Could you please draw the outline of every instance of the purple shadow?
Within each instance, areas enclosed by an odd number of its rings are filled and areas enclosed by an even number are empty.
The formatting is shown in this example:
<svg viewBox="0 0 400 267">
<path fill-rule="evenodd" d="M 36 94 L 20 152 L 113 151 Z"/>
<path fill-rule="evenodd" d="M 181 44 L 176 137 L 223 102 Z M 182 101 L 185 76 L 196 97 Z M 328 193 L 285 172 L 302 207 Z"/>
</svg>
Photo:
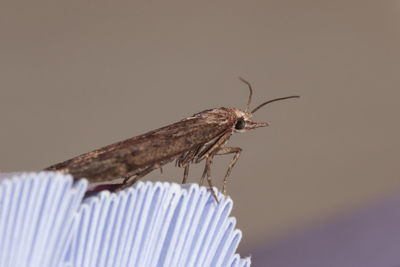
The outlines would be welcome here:
<svg viewBox="0 0 400 267">
<path fill-rule="evenodd" d="M 400 267 L 400 197 L 394 197 L 380 202 L 341 218 L 333 222 L 295 235 L 274 245 L 263 246 L 255 248 L 248 248 L 245 250 L 250 252 L 252 257 L 252 267 L 259 267 L 263 266 L 272 267 Z"/>
</svg>

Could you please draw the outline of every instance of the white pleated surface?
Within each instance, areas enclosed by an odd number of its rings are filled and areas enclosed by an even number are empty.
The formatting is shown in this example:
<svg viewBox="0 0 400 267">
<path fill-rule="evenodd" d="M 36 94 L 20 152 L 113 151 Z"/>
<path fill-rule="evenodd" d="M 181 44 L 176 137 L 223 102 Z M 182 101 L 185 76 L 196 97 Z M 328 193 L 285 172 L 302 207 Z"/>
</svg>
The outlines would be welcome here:
<svg viewBox="0 0 400 267">
<path fill-rule="evenodd" d="M 88 182 L 83 179 L 74 183 L 71 176 L 46 172 L 9 175 L 6 179 L 0 180 L 0 266 L 100 266 L 224 266 L 241 267 L 250 266 L 250 258 L 241 259 L 236 250 L 241 238 L 241 231 L 235 228 L 235 218 L 229 216 L 233 204 L 230 198 L 225 198 L 218 193 L 220 202 L 218 205 L 208 190 L 195 184 L 181 185 L 166 183 L 139 182 L 134 186 L 116 194 L 104 191 L 96 195 L 82 200 Z"/>
</svg>

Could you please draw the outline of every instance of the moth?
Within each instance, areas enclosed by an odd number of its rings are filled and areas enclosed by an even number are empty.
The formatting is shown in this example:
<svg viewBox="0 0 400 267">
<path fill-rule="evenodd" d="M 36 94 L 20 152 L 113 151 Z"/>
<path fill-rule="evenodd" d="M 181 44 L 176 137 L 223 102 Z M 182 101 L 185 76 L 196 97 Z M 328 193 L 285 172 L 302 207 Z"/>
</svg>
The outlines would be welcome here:
<svg viewBox="0 0 400 267">
<path fill-rule="evenodd" d="M 211 167 L 214 156 L 220 155 L 233 154 L 233 157 L 229 165 L 224 178 L 222 191 L 226 197 L 226 185 L 232 169 L 237 162 L 243 148 L 226 146 L 227 141 L 233 133 L 240 133 L 267 126 L 267 122 L 255 122 L 251 120 L 254 113 L 264 106 L 273 102 L 291 98 L 296 98 L 300 96 L 290 96 L 269 100 L 249 111 L 253 92 L 251 84 L 243 78 L 238 78 L 246 84 L 249 90 L 248 102 L 244 110 L 236 108 L 221 107 L 202 111 L 173 124 L 100 148 L 46 168 L 45 170 L 72 174 L 75 179 L 82 178 L 88 179 L 89 183 L 106 183 L 119 178 L 123 178 L 122 184 L 117 184 L 113 191 L 119 191 L 133 184 L 141 178 L 154 170 L 159 168 L 168 163 L 175 161 L 176 166 L 184 168 L 183 184 L 187 182 L 190 165 L 205 161 L 205 167 L 199 183 L 202 185 L 206 176 L 211 193 L 218 203 L 211 179 Z"/>
</svg>

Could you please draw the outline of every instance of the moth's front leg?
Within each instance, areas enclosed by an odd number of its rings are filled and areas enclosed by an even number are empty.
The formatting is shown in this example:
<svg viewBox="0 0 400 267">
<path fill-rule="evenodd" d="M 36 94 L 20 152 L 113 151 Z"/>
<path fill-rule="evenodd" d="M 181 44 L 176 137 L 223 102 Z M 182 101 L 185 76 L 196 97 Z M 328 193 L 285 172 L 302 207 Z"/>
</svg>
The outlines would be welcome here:
<svg viewBox="0 0 400 267">
<path fill-rule="evenodd" d="M 228 169 L 224 178 L 223 185 L 223 192 L 226 198 L 226 186 L 227 180 L 229 176 L 234 165 L 235 165 L 239 158 L 240 154 L 242 150 L 240 147 L 220 147 L 215 153 L 215 155 L 224 155 L 232 153 L 236 153 L 235 154 L 230 164 L 229 165 Z"/>
</svg>

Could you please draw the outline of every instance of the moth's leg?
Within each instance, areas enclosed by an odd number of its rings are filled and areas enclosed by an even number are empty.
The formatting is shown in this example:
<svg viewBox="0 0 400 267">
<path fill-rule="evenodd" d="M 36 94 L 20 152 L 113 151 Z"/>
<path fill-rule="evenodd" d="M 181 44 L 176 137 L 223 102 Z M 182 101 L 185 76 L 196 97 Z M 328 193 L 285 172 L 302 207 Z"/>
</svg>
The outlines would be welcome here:
<svg viewBox="0 0 400 267">
<path fill-rule="evenodd" d="M 140 172 L 135 175 L 133 179 L 130 175 L 130 177 L 126 177 L 124 180 L 122 185 L 114 191 L 120 191 L 134 184 L 135 183 L 144 176 L 151 172 L 152 171 L 158 168 L 160 168 L 160 165 L 158 164 L 154 164 Z"/>
<path fill-rule="evenodd" d="M 230 129 L 229 131 L 226 131 L 204 154 L 199 160 L 199 161 L 205 158 L 209 158 L 215 151 L 219 150 L 222 145 L 226 142 L 232 133 Z"/>
<path fill-rule="evenodd" d="M 227 131 L 207 150 L 204 154 L 204 155 L 195 162 L 198 162 L 205 158 L 210 161 L 208 165 L 207 162 L 200 181 L 200 186 L 203 184 L 205 176 L 206 176 L 208 167 L 207 165 L 211 166 L 212 161 L 213 157 L 213 152 L 220 149 L 221 145 L 225 143 L 231 134 L 231 131 Z"/>
<path fill-rule="evenodd" d="M 213 196 L 218 204 L 219 204 L 219 201 L 214 190 L 211 179 L 211 163 L 212 159 L 213 158 L 209 157 L 206 162 L 207 174 L 207 179 L 209 186 L 209 188 Z"/>
<path fill-rule="evenodd" d="M 234 165 L 235 165 L 239 158 L 240 154 L 242 150 L 240 147 L 223 147 L 216 151 L 215 155 L 224 155 L 232 153 L 236 153 L 235 154 L 229 166 L 223 181 L 223 192 L 226 198 L 226 186 L 227 180 L 230 175 L 232 169 Z"/>
<path fill-rule="evenodd" d="M 122 185 L 123 184 L 127 183 L 127 181 L 134 175 L 130 175 L 125 177 L 124 178 Z"/>
<path fill-rule="evenodd" d="M 176 161 L 178 166 L 180 167 L 184 167 L 184 175 L 183 179 L 182 184 L 185 184 L 187 181 L 189 170 L 189 166 L 191 162 L 192 162 L 194 158 L 198 153 L 201 147 L 201 145 L 198 145 L 196 148 L 191 150 L 186 153 L 185 153 Z"/>
<path fill-rule="evenodd" d="M 182 184 L 186 184 L 188 176 L 189 170 L 189 164 L 187 164 L 184 169 L 184 175 L 183 179 Z"/>
<path fill-rule="evenodd" d="M 201 177 L 199 185 L 202 186 L 204 182 L 204 180 L 207 174 L 207 163 L 206 163 L 204 168 L 203 173 Z M 213 158 L 214 157 L 210 157 L 210 166 L 211 166 Z"/>
<path fill-rule="evenodd" d="M 205 177 L 207 173 L 207 165 L 205 165 L 201 178 L 199 184 L 201 187 L 203 185 Z"/>
</svg>

